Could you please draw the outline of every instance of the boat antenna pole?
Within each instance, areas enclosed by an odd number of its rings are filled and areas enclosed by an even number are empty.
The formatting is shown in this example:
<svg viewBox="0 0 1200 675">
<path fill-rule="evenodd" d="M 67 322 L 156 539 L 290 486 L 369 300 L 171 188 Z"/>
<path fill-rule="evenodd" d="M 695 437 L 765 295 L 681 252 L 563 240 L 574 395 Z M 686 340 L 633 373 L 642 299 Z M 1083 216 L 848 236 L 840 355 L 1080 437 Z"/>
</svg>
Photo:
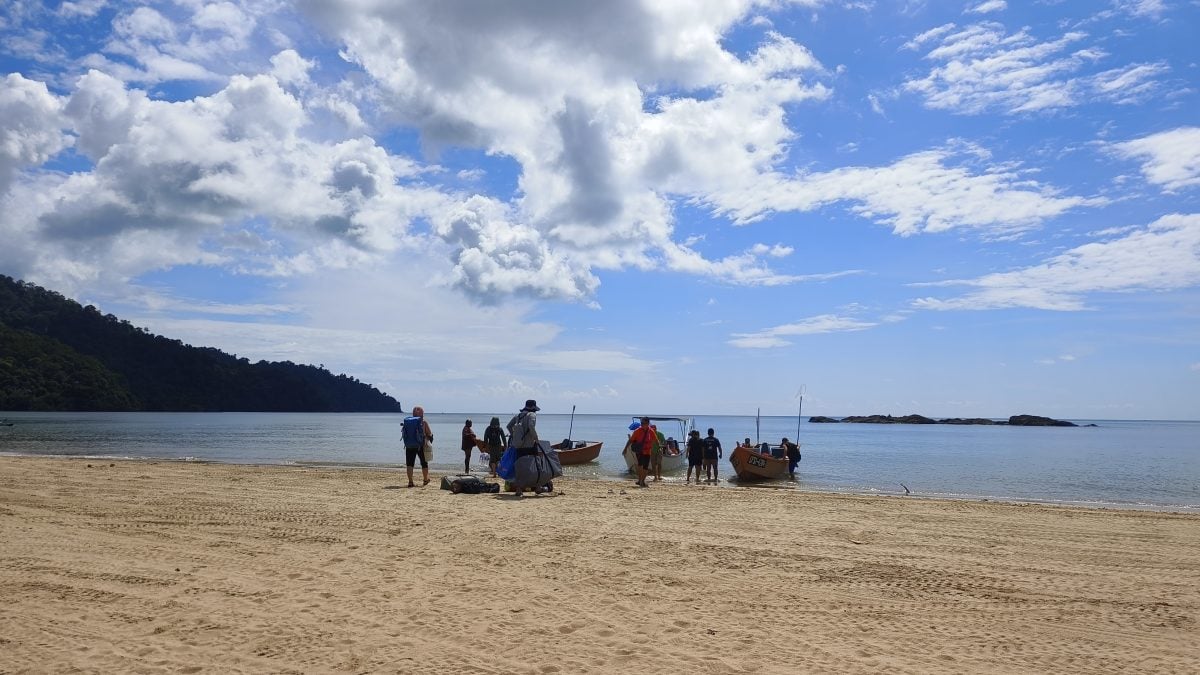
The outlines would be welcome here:
<svg viewBox="0 0 1200 675">
<path fill-rule="evenodd" d="M 761 408 L 756 409 L 756 445 L 761 444 L 760 430 L 760 426 Z"/>
<path fill-rule="evenodd" d="M 797 423 L 796 442 L 799 443 L 803 398 L 806 385 L 802 385 L 798 393 L 799 403 Z"/>
<path fill-rule="evenodd" d="M 575 411 L 576 406 L 573 404 L 570 420 L 570 424 L 569 429 L 568 436 L 567 440 L 570 442 L 573 431 L 573 418 Z"/>
</svg>

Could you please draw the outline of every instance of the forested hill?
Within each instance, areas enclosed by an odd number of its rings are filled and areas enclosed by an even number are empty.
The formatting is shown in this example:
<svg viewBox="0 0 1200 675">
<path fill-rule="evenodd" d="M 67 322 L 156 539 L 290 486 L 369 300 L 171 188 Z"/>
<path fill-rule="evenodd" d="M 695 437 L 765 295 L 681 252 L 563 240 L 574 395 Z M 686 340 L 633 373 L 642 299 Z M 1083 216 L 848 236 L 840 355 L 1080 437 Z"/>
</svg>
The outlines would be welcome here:
<svg viewBox="0 0 1200 675">
<path fill-rule="evenodd" d="M 0 411 L 237 411 L 292 412 L 401 412 L 400 403 L 372 386 L 345 375 L 334 375 L 323 368 L 286 362 L 249 361 L 212 348 L 199 348 L 157 335 L 38 286 L 0 275 Z"/>
</svg>

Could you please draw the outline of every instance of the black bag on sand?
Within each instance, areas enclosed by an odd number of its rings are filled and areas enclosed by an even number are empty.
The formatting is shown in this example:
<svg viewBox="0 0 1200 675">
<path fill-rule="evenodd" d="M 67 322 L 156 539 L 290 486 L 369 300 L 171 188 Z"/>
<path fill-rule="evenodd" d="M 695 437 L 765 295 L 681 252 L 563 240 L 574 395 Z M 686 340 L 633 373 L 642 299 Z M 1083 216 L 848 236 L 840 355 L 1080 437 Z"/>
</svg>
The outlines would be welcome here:
<svg viewBox="0 0 1200 675">
<path fill-rule="evenodd" d="M 548 485 L 555 479 L 563 475 L 558 452 L 552 448 L 548 441 L 538 441 L 536 449 L 532 454 L 524 454 L 518 457 L 515 466 L 515 479 L 511 482 L 516 489 L 537 489 Z"/>
<path fill-rule="evenodd" d="M 450 485 L 450 491 L 454 494 L 471 494 L 498 493 L 500 490 L 500 485 L 496 483 L 488 483 L 479 478 L 472 476 L 468 476 L 454 480 Z"/>
<path fill-rule="evenodd" d="M 476 477 L 469 474 L 452 474 L 441 477 L 440 489 L 445 490 L 452 490 L 452 485 L 455 481 L 464 479 L 469 480 L 481 480 Z"/>
<path fill-rule="evenodd" d="M 455 494 L 493 494 L 501 492 L 499 483 L 488 483 L 481 480 L 476 481 L 456 481 L 452 486 L 451 491 Z"/>
</svg>

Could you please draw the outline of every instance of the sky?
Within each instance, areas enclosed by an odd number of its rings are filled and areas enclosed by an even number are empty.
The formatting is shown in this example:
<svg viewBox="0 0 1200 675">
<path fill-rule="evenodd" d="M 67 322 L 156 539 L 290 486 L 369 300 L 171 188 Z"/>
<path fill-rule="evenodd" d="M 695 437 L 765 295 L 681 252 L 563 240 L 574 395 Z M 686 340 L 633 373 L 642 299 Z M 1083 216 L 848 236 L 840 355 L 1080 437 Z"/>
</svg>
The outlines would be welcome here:
<svg viewBox="0 0 1200 675">
<path fill-rule="evenodd" d="M 1037 414 L 1070 419 L 1200 419 L 1200 0 L 873 1 L 869 0 L 438 0 L 147 0 L 4 1 L 0 6 L 0 273 L 33 282 L 164 335 L 246 357 L 325 365 L 429 411 L 513 411 L 532 397 L 548 412 L 684 414 L 921 414 L 937 417 Z"/>
</svg>

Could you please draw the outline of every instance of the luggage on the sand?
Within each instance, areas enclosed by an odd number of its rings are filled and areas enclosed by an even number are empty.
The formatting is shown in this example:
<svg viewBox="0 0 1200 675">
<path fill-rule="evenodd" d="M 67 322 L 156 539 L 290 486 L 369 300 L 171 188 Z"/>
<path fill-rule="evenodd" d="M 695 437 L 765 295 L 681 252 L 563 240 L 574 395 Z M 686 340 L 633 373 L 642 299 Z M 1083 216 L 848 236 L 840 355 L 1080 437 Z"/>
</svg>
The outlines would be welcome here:
<svg viewBox="0 0 1200 675">
<path fill-rule="evenodd" d="M 531 452 L 519 454 L 516 460 L 514 470 L 514 477 L 510 479 L 516 489 L 533 489 L 545 487 L 555 479 L 563 475 L 558 452 L 551 445 L 548 441 L 538 441 L 535 449 Z"/>
<path fill-rule="evenodd" d="M 451 485 L 455 480 L 464 479 L 472 479 L 479 480 L 476 477 L 469 474 L 449 474 L 451 475 L 446 475 L 441 478 L 440 489 L 445 490 L 451 490 Z"/>
<path fill-rule="evenodd" d="M 451 488 L 452 494 L 492 494 L 501 492 L 499 483 L 489 483 L 479 479 L 474 480 L 459 480 L 452 483 Z"/>
<path fill-rule="evenodd" d="M 465 474 L 443 476 L 441 482 L 441 489 L 450 491 L 454 494 L 468 494 L 497 493 L 501 490 L 499 484 L 486 482 L 477 476 Z"/>
</svg>

